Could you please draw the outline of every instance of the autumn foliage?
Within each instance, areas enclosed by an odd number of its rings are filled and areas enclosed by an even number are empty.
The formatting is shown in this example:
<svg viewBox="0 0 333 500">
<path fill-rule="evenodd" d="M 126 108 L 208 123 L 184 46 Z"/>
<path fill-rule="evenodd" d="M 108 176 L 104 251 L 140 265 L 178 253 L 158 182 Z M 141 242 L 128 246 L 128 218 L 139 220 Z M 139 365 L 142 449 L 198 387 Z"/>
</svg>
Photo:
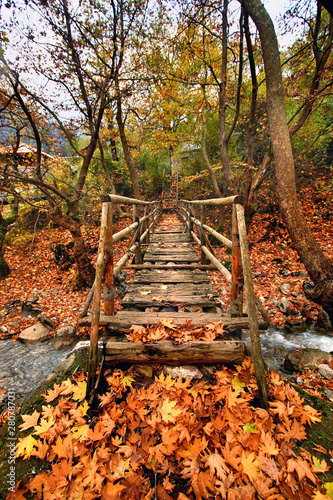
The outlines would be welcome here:
<svg viewBox="0 0 333 500">
<path fill-rule="evenodd" d="M 274 372 L 268 376 L 271 405 L 267 411 L 256 407 L 257 389 L 252 361 L 247 357 L 242 365 L 233 368 L 221 367 L 206 381 L 174 379 L 161 373 L 153 380 L 138 376 L 133 367 L 127 372 L 117 369 L 107 374 L 108 389 L 100 398 L 99 417 L 90 417 L 88 405 L 84 400 L 86 386 L 84 374 L 76 375 L 73 381 L 67 380 L 47 391 L 41 413 L 35 411 L 30 415 L 23 415 L 22 431 L 28 430 L 29 434 L 19 440 L 16 456 L 25 459 L 35 456 L 50 464 L 45 471 L 18 485 L 16 493 L 9 495 L 8 500 L 29 498 L 46 499 L 154 499 L 194 499 L 219 498 L 228 500 L 251 499 L 289 500 L 300 499 L 329 500 L 332 496 L 332 482 L 321 487 L 317 474 L 328 470 L 328 465 L 301 449 L 296 453 L 295 445 L 306 438 L 305 425 L 320 421 L 320 416 L 312 407 L 305 405 L 297 392 Z"/>
</svg>

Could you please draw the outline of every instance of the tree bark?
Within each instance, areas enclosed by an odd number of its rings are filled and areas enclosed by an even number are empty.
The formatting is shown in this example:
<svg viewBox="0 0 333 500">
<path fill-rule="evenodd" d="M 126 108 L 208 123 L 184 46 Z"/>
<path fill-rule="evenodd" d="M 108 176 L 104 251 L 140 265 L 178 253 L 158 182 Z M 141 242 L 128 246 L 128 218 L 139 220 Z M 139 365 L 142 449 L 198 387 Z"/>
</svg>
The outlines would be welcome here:
<svg viewBox="0 0 333 500">
<path fill-rule="evenodd" d="M 176 345 L 172 342 L 167 341 L 150 343 L 134 342 L 112 342 L 108 341 L 106 348 L 106 361 L 113 363 L 119 362 L 140 363 L 160 363 L 172 365 L 195 364 L 239 363 L 243 361 L 245 354 L 244 343 L 239 341 L 188 342 L 184 344 Z"/>
<path fill-rule="evenodd" d="M 281 67 L 278 44 L 272 20 L 260 0 L 242 0 L 245 5 L 259 32 L 261 42 L 266 80 L 266 94 L 267 108 L 275 167 L 277 183 L 277 192 L 280 209 L 286 224 L 295 249 L 298 253 L 312 281 L 316 283 L 333 277 L 333 265 L 325 256 L 321 248 L 315 239 L 308 225 L 301 208 L 296 189 L 294 162 L 290 136 L 285 110 Z M 321 295 L 313 299 L 321 305 Z"/>
<path fill-rule="evenodd" d="M 93 285 L 95 274 L 95 270 L 87 254 L 85 245 L 81 230 L 80 223 L 75 221 L 72 221 L 69 229 L 74 241 L 74 245 L 73 249 L 75 261 L 78 267 L 78 275 L 76 281 L 74 285 L 74 289 L 79 289 L 85 286 L 90 287 Z"/>
<path fill-rule="evenodd" d="M 10 225 L 14 223 L 17 218 L 18 214 L 18 196 L 14 194 L 14 203 L 12 211 L 12 215 L 4 219 L 0 210 L 0 279 L 4 279 L 8 277 L 11 271 L 9 266 L 5 259 L 3 251 L 3 247 L 4 241 Z"/>
<path fill-rule="evenodd" d="M 118 126 L 121 141 L 125 160 L 128 168 L 133 187 L 134 198 L 139 199 L 140 197 L 140 192 L 137 172 L 133 163 L 129 148 L 125 130 L 125 124 L 122 115 L 122 110 L 121 95 L 119 94 L 117 98 L 117 111 L 116 118 Z"/>
<path fill-rule="evenodd" d="M 219 113 L 219 131 L 220 153 L 221 161 L 229 195 L 235 195 L 236 193 L 235 179 L 231 169 L 228 152 L 228 137 L 226 131 L 226 93 L 227 71 L 227 53 L 228 31 L 228 20 L 227 16 L 228 8 L 228 0 L 224 0 L 223 6 L 222 35 L 222 54 L 221 77 L 221 82 L 219 85 L 218 97 Z"/>
</svg>

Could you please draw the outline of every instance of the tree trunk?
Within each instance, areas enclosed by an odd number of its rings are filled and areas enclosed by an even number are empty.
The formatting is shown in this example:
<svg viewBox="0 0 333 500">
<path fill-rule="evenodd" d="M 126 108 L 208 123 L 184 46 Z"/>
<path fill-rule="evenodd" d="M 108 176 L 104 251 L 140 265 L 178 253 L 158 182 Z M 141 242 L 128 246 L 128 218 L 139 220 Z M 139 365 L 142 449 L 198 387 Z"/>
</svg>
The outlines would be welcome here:
<svg viewBox="0 0 333 500">
<path fill-rule="evenodd" d="M 9 266 L 5 259 L 3 251 L 3 247 L 4 241 L 10 225 L 14 223 L 17 218 L 18 214 L 18 196 L 14 193 L 14 204 L 12 210 L 12 215 L 4 219 L 0 210 L 0 279 L 4 279 L 8 277 L 11 271 Z"/>
<path fill-rule="evenodd" d="M 231 169 L 228 153 L 228 139 L 226 131 L 226 93 L 227 71 L 227 64 L 228 22 L 227 14 L 228 8 L 228 0 L 224 0 L 223 9 L 222 34 L 222 54 L 221 77 L 221 82 L 219 86 L 218 96 L 219 112 L 219 131 L 220 153 L 221 161 L 229 195 L 236 195 L 235 179 Z"/>
<path fill-rule="evenodd" d="M 333 275 L 333 265 L 326 257 L 313 235 L 303 214 L 296 190 L 294 162 L 284 103 L 284 96 L 280 58 L 277 39 L 272 21 L 260 0 L 243 0 L 245 5 L 258 29 L 261 42 L 266 78 L 266 92 L 267 108 L 277 181 L 277 192 L 280 209 L 294 246 L 307 270 L 311 280 L 315 283 L 332 279 Z M 314 295 L 313 300 L 325 307 L 327 300 L 326 294 Z"/>
<path fill-rule="evenodd" d="M 70 228 L 70 232 L 73 238 L 74 244 L 73 250 L 74 254 L 75 261 L 78 267 L 78 275 L 74 284 L 73 289 L 79 289 L 85 286 L 90 287 L 93 285 L 95 274 L 95 270 L 87 254 L 79 222 L 73 221 Z"/>
<path fill-rule="evenodd" d="M 95 274 L 95 270 L 88 256 L 82 235 L 80 222 L 73 217 L 77 216 L 64 216 L 61 212 L 53 210 L 55 211 L 49 211 L 49 216 L 54 223 L 70 232 L 73 239 L 74 245 L 73 249 L 74 257 L 78 270 L 78 274 L 73 285 L 73 289 L 77 290 L 84 287 L 90 287 L 93 285 Z"/>
<path fill-rule="evenodd" d="M 119 95 L 117 99 L 117 112 L 116 117 L 121 141 L 125 160 L 128 168 L 133 187 L 133 193 L 135 198 L 138 199 L 140 198 L 140 192 L 138 179 L 138 175 L 132 160 L 125 131 L 125 125 L 122 116 L 121 96 Z"/>
</svg>

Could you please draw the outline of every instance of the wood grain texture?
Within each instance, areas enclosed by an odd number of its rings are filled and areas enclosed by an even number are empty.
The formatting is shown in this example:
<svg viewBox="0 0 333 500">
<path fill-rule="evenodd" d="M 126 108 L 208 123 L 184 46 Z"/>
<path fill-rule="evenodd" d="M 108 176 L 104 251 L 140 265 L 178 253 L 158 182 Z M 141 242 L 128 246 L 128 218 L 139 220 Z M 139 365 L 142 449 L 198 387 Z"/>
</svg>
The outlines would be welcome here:
<svg viewBox="0 0 333 500">
<path fill-rule="evenodd" d="M 147 363 L 157 363 L 174 365 L 197 364 L 241 363 L 245 356 L 245 346 L 243 342 L 238 341 L 189 342 L 182 344 L 176 344 L 167 341 L 151 343 L 133 342 L 114 342 L 108 341 L 106 347 L 106 363 L 118 363 L 122 362 L 146 364 Z"/>
</svg>

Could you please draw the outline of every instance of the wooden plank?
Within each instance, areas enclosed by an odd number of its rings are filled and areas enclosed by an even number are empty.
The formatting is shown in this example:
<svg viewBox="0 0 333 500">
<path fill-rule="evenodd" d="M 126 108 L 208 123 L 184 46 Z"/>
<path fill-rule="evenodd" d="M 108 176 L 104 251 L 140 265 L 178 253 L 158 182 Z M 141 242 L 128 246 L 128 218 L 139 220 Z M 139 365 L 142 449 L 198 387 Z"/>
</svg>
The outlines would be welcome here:
<svg viewBox="0 0 333 500">
<path fill-rule="evenodd" d="M 146 263 L 141 265 L 130 264 L 125 267 L 125 269 L 152 269 L 157 270 L 155 269 L 164 270 L 171 269 L 175 270 L 180 269 L 198 269 L 216 271 L 216 267 L 213 265 L 203 265 L 195 263 L 169 264 L 164 264 L 166 265 L 155 263 L 157 264 L 150 264 Z"/>
<path fill-rule="evenodd" d="M 140 296 L 136 294 L 132 294 L 128 293 L 123 300 L 123 307 L 133 307 L 144 308 L 165 306 L 166 307 L 220 307 L 221 305 L 219 301 L 213 299 L 209 299 L 205 296 L 183 295 L 182 296 L 176 295 L 170 295 L 163 297 L 159 295 Z"/>
<path fill-rule="evenodd" d="M 206 273 L 199 270 L 194 269 L 193 271 L 180 269 L 176 271 L 171 269 L 167 270 L 158 270 L 150 269 L 148 270 L 139 270 L 135 275 L 133 283 L 149 284 L 154 283 L 209 283 L 210 281 Z"/>
<path fill-rule="evenodd" d="M 148 261 L 149 262 L 159 262 L 157 261 L 166 262 L 198 262 L 199 260 L 198 256 L 195 253 L 191 255 L 185 255 L 187 256 L 180 254 L 181 255 L 159 254 L 161 255 L 153 254 L 147 254 L 147 252 L 144 256 L 144 262 Z"/>
<path fill-rule="evenodd" d="M 209 298 L 218 297 L 217 293 L 209 281 L 205 283 L 168 283 L 170 284 L 156 283 L 142 284 L 133 282 L 129 287 L 126 296 L 130 294 L 136 294 L 148 298 L 152 295 L 157 295 L 163 298 L 172 295 L 180 295 L 178 296 L 186 295 L 199 296 L 204 295 Z"/>
<path fill-rule="evenodd" d="M 241 363 L 245 356 L 245 346 L 243 342 L 239 341 L 229 341 L 197 342 L 188 342 L 184 344 L 175 344 L 167 341 L 150 343 L 134 342 L 116 342 L 108 341 L 106 347 L 106 363 L 120 363 L 124 362 L 145 364 L 146 363 L 159 363 L 173 365 L 196 364 L 204 364 Z"/>
<path fill-rule="evenodd" d="M 166 244 L 161 244 L 159 245 L 149 245 L 147 249 L 146 254 L 150 253 L 153 254 L 180 254 L 178 255 L 196 254 L 193 247 L 191 246 L 180 246 L 176 244 L 164 245 Z"/>
<path fill-rule="evenodd" d="M 101 315 L 99 323 L 102 326 L 106 326 L 124 328 L 129 328 L 133 325 L 139 325 L 143 326 L 150 325 L 158 325 L 162 319 L 170 320 L 176 325 L 182 326 L 189 324 L 194 327 L 205 325 L 209 323 L 217 323 L 221 321 L 225 329 L 233 328 L 247 329 L 249 326 L 249 321 L 247 317 L 237 318 L 231 318 L 218 313 L 190 312 L 182 312 L 184 311 L 175 312 L 164 311 L 158 312 L 149 312 L 129 311 L 123 310 L 118 312 L 113 316 L 109 316 Z M 80 325 L 87 326 L 91 324 L 91 316 L 87 316 L 80 321 Z"/>
<path fill-rule="evenodd" d="M 179 235 L 175 234 L 175 235 L 164 236 L 158 235 L 159 236 L 154 235 L 150 241 L 154 244 L 162 242 L 171 243 L 177 242 L 178 243 L 186 243 L 190 244 L 191 243 L 189 238 L 188 235 Z"/>
</svg>

